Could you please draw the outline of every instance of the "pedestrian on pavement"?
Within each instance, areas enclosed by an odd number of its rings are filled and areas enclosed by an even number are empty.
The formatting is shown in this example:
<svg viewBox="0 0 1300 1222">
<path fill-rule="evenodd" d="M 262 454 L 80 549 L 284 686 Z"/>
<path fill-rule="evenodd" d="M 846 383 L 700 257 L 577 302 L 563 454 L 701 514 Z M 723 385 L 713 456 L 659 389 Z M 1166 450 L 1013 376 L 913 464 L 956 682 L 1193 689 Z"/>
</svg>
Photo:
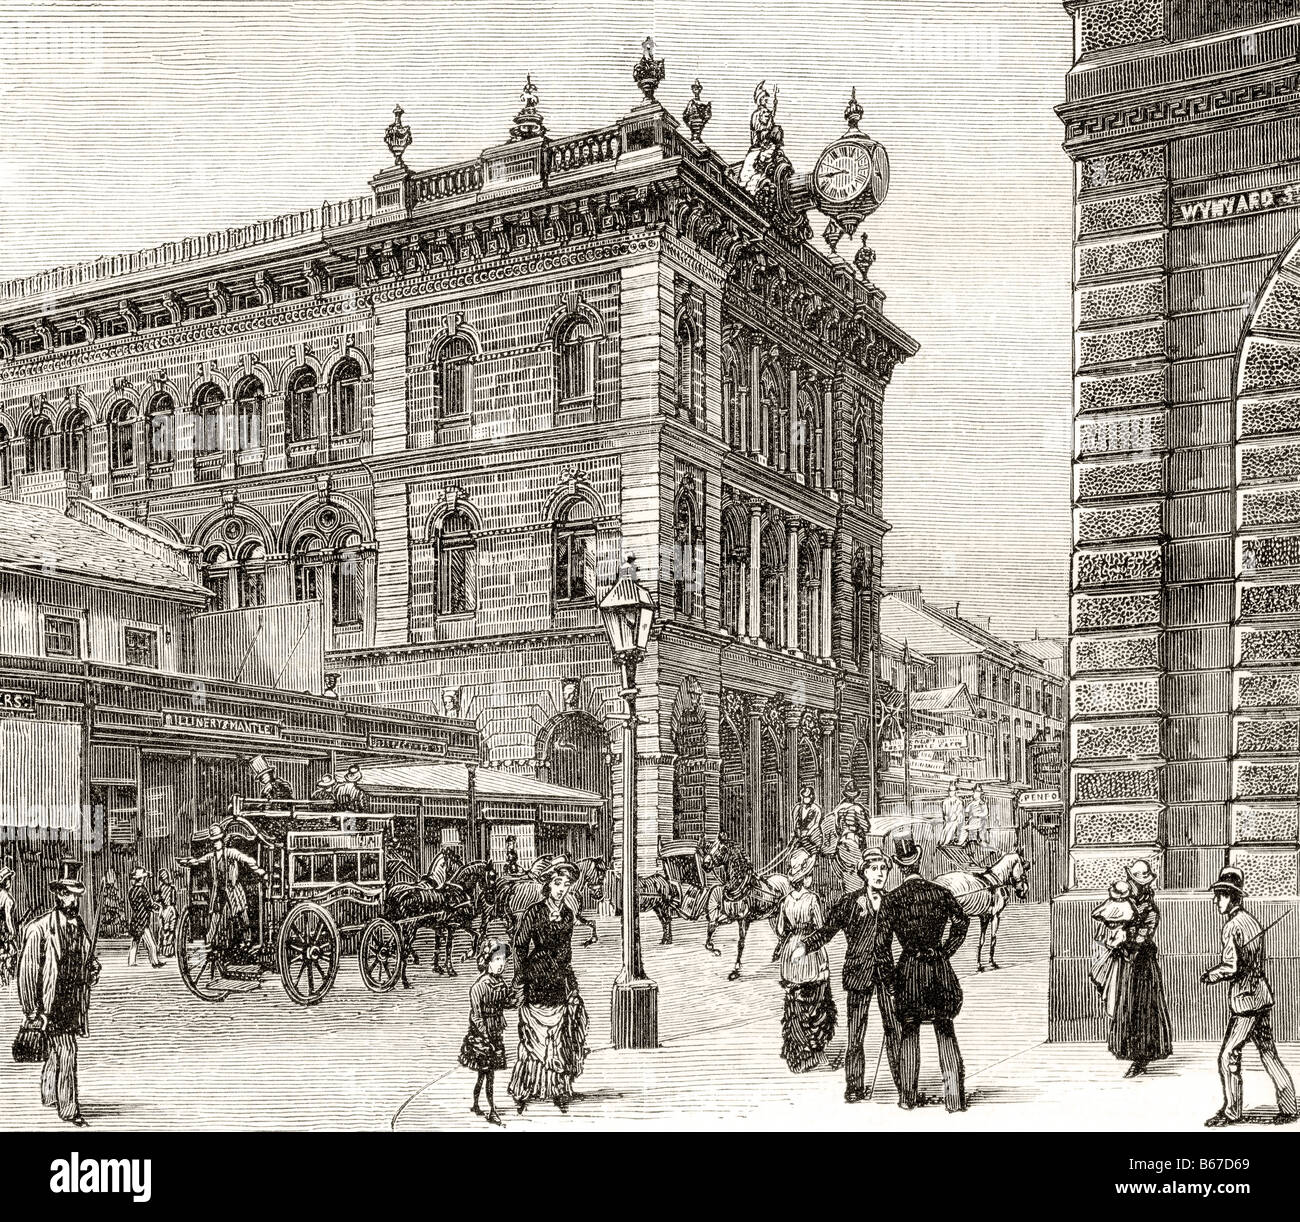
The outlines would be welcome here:
<svg viewBox="0 0 1300 1222">
<path fill-rule="evenodd" d="M 896 839 L 894 859 L 904 877 L 898 887 L 884 895 L 877 918 L 878 955 L 883 963 L 893 964 L 893 939 L 897 938 L 902 951 L 892 974 L 892 1004 L 900 1028 L 898 1057 L 899 1105 L 907 1110 L 924 1103 L 918 1092 L 920 1054 L 919 1027 L 928 1022 L 934 1027 L 947 1109 L 952 1112 L 965 1110 L 964 1067 L 953 1022 L 962 1007 L 962 990 L 950 961 L 965 940 L 970 920 L 951 892 L 922 878 L 920 871 L 921 850 L 909 835 Z"/>
<path fill-rule="evenodd" d="M 123 898 L 113 869 L 109 867 L 105 872 L 100 902 L 98 909 L 97 928 L 99 934 L 107 938 L 117 938 L 125 932 L 125 924 L 123 920 Z"/>
<path fill-rule="evenodd" d="M 1118 952 L 1120 956 L 1116 985 L 1115 1017 L 1109 1030 L 1108 1047 L 1116 1058 L 1132 1062 L 1124 1077 L 1143 1075 L 1152 1061 L 1168 1058 L 1172 1053 L 1171 1031 L 1155 937 L 1160 921 L 1160 911 L 1155 899 L 1155 876 L 1148 861 L 1138 859 L 1127 868 L 1127 875 L 1134 888 L 1133 903 L 1135 915 L 1127 927 L 1127 937 Z"/>
<path fill-rule="evenodd" d="M 1253 1042 L 1276 1093 L 1278 1111 L 1272 1122 L 1279 1124 L 1295 1123 L 1298 1113 L 1295 1086 L 1276 1049 L 1271 1020 L 1274 998 L 1265 972 L 1266 960 L 1264 932 L 1255 916 L 1244 908 L 1244 873 L 1228 865 L 1210 889 L 1224 919 L 1221 962 L 1204 973 L 1200 980 L 1207 985 L 1229 982 L 1229 1011 L 1226 1034 L 1218 1057 L 1224 1104 L 1206 1123 L 1206 1127 L 1223 1127 L 1243 1122 L 1242 1050 L 1247 1042 Z"/>
<path fill-rule="evenodd" d="M 504 1127 L 494 1101 L 494 1072 L 507 1066 L 503 1037 L 505 1009 L 518 1006 L 516 991 L 501 978 L 510 955 L 509 943 L 495 939 L 486 943 L 480 952 L 477 963 L 480 974 L 470 990 L 470 1024 L 459 1054 L 459 1063 L 466 1068 L 476 1070 L 478 1075 L 473 1094 L 472 1113 L 485 1117 L 489 1123 Z M 480 1098 L 485 1089 L 488 1108 L 486 1115 L 480 1105 Z"/>
<path fill-rule="evenodd" d="M 7 988 L 16 971 L 19 940 L 19 934 L 15 900 L 11 891 L 11 885 L 16 873 L 7 859 L 0 867 L 0 987 Z"/>
<path fill-rule="evenodd" d="M 787 877 L 792 889 L 782 901 L 776 916 L 776 932 L 782 943 L 780 978 L 784 993 L 781 1055 L 793 1073 L 807 1072 L 818 1064 L 835 1030 L 837 1013 L 829 982 L 829 959 L 821 947 L 805 952 L 804 939 L 821 930 L 823 917 L 818 897 L 805 886 L 815 863 L 814 855 L 798 847 L 790 855 Z"/>
<path fill-rule="evenodd" d="M 889 991 L 892 963 L 877 940 L 878 917 L 890 866 L 889 858 L 878 847 L 866 850 L 861 868 L 865 887 L 844 897 L 831 908 L 821 929 L 803 938 L 802 953 L 817 952 L 842 931 L 846 945 L 842 974 L 848 1013 L 848 1045 L 845 1062 L 846 1080 L 845 1102 L 854 1103 L 866 1098 L 864 1043 L 868 1024 L 870 1004 L 874 991 L 882 1019 L 884 1046 L 895 1085 L 899 1082 L 898 1057 L 898 1030 Z"/>
<path fill-rule="evenodd" d="M 970 846 L 971 858 L 974 863 L 974 854 L 978 851 L 987 851 L 989 847 L 988 840 L 990 813 L 981 784 L 975 784 L 966 813 L 965 835 L 962 841 Z"/>
<path fill-rule="evenodd" d="M 43 1105 L 56 1107 L 59 1117 L 81 1128 L 88 1124 L 80 1112 L 77 1077 L 77 1036 L 87 1034 L 90 988 L 99 980 L 100 962 L 94 957 L 92 941 L 79 915 L 79 903 L 85 887 L 81 879 L 82 862 L 65 859 L 61 864 L 59 878 L 48 884 L 55 898 L 52 910 L 29 924 L 23 940 L 18 979 L 19 999 L 28 1024 L 44 1028 L 48 1050 L 41 1078 L 41 1097 Z"/>
<path fill-rule="evenodd" d="M 1107 901 L 1093 910 L 1093 918 L 1098 924 L 1094 939 L 1090 977 L 1103 999 L 1108 1022 L 1114 1022 L 1117 1004 L 1119 971 L 1123 948 L 1128 938 L 1128 930 L 1137 913 L 1133 903 L 1134 887 L 1126 878 L 1110 885 Z"/>
<path fill-rule="evenodd" d="M 176 932 L 178 920 L 178 893 L 169 869 L 162 869 L 159 874 L 159 884 L 156 896 L 159 911 L 160 927 L 160 952 L 163 958 L 173 958 L 176 952 Z"/>
<path fill-rule="evenodd" d="M 815 800 L 815 791 L 811 785 L 802 785 L 799 791 L 799 802 L 794 811 L 789 844 L 793 848 L 802 848 L 815 855 L 823 851 L 822 832 L 822 823 L 823 813 L 820 806 Z"/>
<path fill-rule="evenodd" d="M 576 917 L 566 898 L 579 873 L 578 868 L 562 853 L 549 859 L 543 879 L 543 898 L 524 911 L 515 936 L 517 967 L 515 982 L 521 991 L 518 1056 L 508 1089 L 521 1114 L 532 1100 L 550 1100 L 564 1113 L 575 1096 L 572 1086 L 584 1067 L 588 1019 L 572 966 L 572 936 Z"/>
<path fill-rule="evenodd" d="M 153 914 L 160 907 L 148 888 L 149 874 L 141 867 L 136 867 L 130 876 L 128 892 L 130 911 L 128 929 L 131 940 L 127 957 L 127 966 L 136 966 L 139 949 L 143 945 L 151 964 L 154 968 L 165 966 L 159 957 L 151 926 Z"/>
<path fill-rule="evenodd" d="M 851 777 L 842 788 L 842 801 L 831 811 L 835 838 L 830 850 L 835 853 L 840 866 L 844 891 L 857 890 L 862 882 L 858 871 L 862 861 L 862 852 L 872 829 L 867 809 L 859 800 L 860 790 Z"/>
</svg>

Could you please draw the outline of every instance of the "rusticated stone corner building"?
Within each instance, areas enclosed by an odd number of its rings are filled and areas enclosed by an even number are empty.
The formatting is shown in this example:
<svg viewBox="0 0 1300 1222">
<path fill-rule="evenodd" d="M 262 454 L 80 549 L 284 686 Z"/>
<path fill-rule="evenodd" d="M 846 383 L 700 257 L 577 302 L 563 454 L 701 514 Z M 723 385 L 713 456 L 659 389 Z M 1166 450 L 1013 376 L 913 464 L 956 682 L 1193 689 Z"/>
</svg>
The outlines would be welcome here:
<svg viewBox="0 0 1300 1222">
<path fill-rule="evenodd" d="M 1205 889 L 1229 860 L 1245 869 L 1249 900 L 1266 924 L 1297 904 L 1297 781 L 1300 776 L 1300 22 L 1296 3 L 1190 0 L 1078 0 L 1067 5 L 1075 23 L 1076 57 L 1061 113 L 1076 174 L 1074 559 L 1072 596 L 1070 845 L 1072 894 L 1057 902 L 1053 923 L 1052 1038 L 1097 1038 L 1102 1026 L 1086 974 L 1088 911 L 1098 891 L 1141 856 L 1159 875 L 1164 917 L 1160 938 L 1177 1038 L 1217 1038 L 1224 998 L 1197 983 L 1217 943 L 1219 923 Z M 1279 1037 L 1296 1038 L 1300 1016 L 1300 926 L 1294 913 L 1270 937 Z"/>
<path fill-rule="evenodd" d="M 0 479 L 10 495 L 56 503 L 70 495 L 97 497 L 196 551 L 205 583 L 230 610 L 316 600 L 323 609 L 325 662 L 345 700 L 465 716 L 477 722 L 489 764 L 608 795 L 600 817 L 570 826 L 497 824 L 489 805 L 481 813 L 497 857 L 506 831 L 521 836 L 520 851 L 614 852 L 619 838 L 620 685 L 596 606 L 629 554 L 659 605 L 655 635 L 641 669 L 638 759 L 641 865 L 651 867 L 659 840 L 731 831 L 762 859 L 774 846 L 802 782 L 832 803 L 850 771 L 869 789 L 870 642 L 876 637 L 881 555 L 881 402 L 893 368 L 917 345 L 882 314 L 884 295 L 844 259 L 817 253 L 778 126 L 758 124 L 744 174 L 650 98 L 611 125 L 570 138 L 550 139 L 531 89 L 508 141 L 460 164 L 416 172 L 402 162 L 411 136 L 399 113 L 386 136 L 396 163 L 371 180 L 372 196 L 0 287 Z M 431 817 L 425 837 L 455 834 Z"/>
</svg>

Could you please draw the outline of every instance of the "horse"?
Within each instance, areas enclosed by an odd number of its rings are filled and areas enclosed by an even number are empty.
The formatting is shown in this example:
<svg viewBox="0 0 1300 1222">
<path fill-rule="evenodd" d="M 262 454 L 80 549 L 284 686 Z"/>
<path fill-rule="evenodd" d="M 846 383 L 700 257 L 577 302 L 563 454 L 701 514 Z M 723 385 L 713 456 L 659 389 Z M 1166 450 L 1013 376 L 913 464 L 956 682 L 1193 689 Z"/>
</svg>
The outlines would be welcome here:
<svg viewBox="0 0 1300 1222">
<path fill-rule="evenodd" d="M 722 954 L 713 944 L 713 936 L 720 925 L 734 923 L 738 924 L 738 945 L 735 966 L 726 979 L 732 981 L 739 980 L 747 930 L 754 921 L 774 918 L 783 900 L 792 889 L 788 879 L 782 874 L 758 875 L 748 857 L 739 847 L 723 836 L 718 836 L 703 858 L 705 870 L 718 876 L 719 882 L 708 888 L 705 897 L 707 924 L 705 948 L 717 957 Z"/>
<path fill-rule="evenodd" d="M 387 889 L 382 915 L 396 925 L 402 936 L 402 981 L 404 987 L 411 987 L 406 972 L 407 961 L 420 962 L 413 945 L 420 928 L 433 927 L 435 934 L 433 971 L 443 974 L 439 959 L 442 929 L 447 928 L 447 975 L 456 976 L 451 960 L 451 942 L 456 928 L 470 929 L 475 918 L 482 917 L 482 929 L 486 929 L 486 897 L 491 894 L 495 872 L 491 863 L 479 861 L 463 865 L 456 849 L 443 849 L 428 872 L 413 882 L 394 883 Z M 437 882 L 449 870 L 455 870 L 445 882 Z"/>
<path fill-rule="evenodd" d="M 700 889 L 690 884 L 677 883 L 661 870 L 648 875 L 638 875 L 636 881 L 637 913 L 653 912 L 661 925 L 660 945 L 673 945 L 672 920 L 674 915 L 686 917 L 686 903 L 688 898 L 694 902 L 694 910 L 697 918 L 701 910 L 699 903 Z M 616 916 L 622 914 L 621 887 L 614 900 Z"/>
<path fill-rule="evenodd" d="M 444 920 L 434 922 L 434 971 L 441 974 L 439 963 L 439 950 L 444 932 L 446 937 L 445 958 L 445 974 L 453 978 L 458 974 L 453 966 L 452 947 L 455 933 L 462 930 L 470 934 L 472 940 L 470 949 L 462 956 L 462 962 L 475 959 L 486 935 L 497 879 L 495 867 L 491 862 L 479 860 L 465 864 L 448 880 L 443 889 L 449 900 Z M 478 921 L 478 929 L 473 928 Z"/>
<path fill-rule="evenodd" d="M 599 940 L 595 922 L 585 917 L 582 911 L 584 903 L 599 900 L 603 893 L 604 881 L 610 867 L 608 862 L 599 857 L 585 857 L 576 862 L 579 873 L 564 900 L 565 905 L 573 912 L 576 922 L 590 930 L 590 935 L 582 945 L 590 946 Z M 509 938 L 514 939 L 519 917 L 529 908 L 543 898 L 543 884 L 531 875 L 525 874 L 501 879 L 496 887 L 492 906 L 493 914 L 505 921 Z"/>
<path fill-rule="evenodd" d="M 984 973 L 985 967 L 982 958 L 986 940 L 988 947 L 988 967 L 997 970 L 999 966 L 994 959 L 1000 917 L 1009 902 L 1011 890 L 1022 900 L 1027 894 L 1026 866 L 1021 851 L 1018 847 L 990 867 L 977 873 L 953 872 L 937 876 L 933 881 L 952 893 L 968 916 L 978 916 L 980 921 L 980 936 L 977 951 L 977 970 Z"/>
</svg>

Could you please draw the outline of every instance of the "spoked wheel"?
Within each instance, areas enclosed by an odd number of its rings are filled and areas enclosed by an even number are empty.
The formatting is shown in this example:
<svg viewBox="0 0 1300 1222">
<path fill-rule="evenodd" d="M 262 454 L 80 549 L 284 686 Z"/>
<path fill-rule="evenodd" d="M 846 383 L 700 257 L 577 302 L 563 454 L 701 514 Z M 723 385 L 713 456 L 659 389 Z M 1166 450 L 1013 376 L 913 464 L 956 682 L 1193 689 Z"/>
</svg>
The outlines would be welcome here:
<svg viewBox="0 0 1300 1222">
<path fill-rule="evenodd" d="M 220 955 L 213 952 L 207 943 L 207 910 L 190 905 L 185 908 L 178 926 L 176 948 L 178 964 L 183 981 L 191 992 L 202 1000 L 213 1002 L 224 1000 L 232 990 L 226 987 Z"/>
<path fill-rule="evenodd" d="M 367 987 L 374 991 L 384 992 L 393 989 L 401 975 L 403 963 L 403 950 L 401 934 L 393 923 L 382 917 L 376 917 L 366 924 L 361 937 L 359 952 L 359 965 L 362 978 Z"/>
<path fill-rule="evenodd" d="M 312 902 L 301 902 L 289 911 L 282 925 L 278 941 L 278 962 L 285 989 L 289 996 L 299 1005 L 313 1005 L 321 1001 L 331 988 L 338 970 L 341 947 L 339 931 L 333 918 L 326 909 Z"/>
</svg>

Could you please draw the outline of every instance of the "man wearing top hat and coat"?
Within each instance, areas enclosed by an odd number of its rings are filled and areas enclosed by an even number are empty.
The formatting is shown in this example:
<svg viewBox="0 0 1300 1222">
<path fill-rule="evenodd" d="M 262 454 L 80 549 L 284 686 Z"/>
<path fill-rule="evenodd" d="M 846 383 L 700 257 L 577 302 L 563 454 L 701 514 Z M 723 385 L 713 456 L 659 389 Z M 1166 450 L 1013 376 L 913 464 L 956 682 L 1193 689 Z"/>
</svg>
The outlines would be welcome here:
<svg viewBox="0 0 1300 1222">
<path fill-rule="evenodd" d="M 208 936 L 209 945 L 217 945 L 222 921 L 227 925 L 226 947 L 238 957 L 243 951 L 248 927 L 248 907 L 246 894 L 241 881 L 241 871 L 247 870 L 260 880 L 267 875 L 251 857 L 226 845 L 224 830 L 219 823 L 212 825 L 207 836 L 214 846 L 200 857 L 177 859 L 176 865 L 191 869 L 206 867 L 209 872 L 211 903 Z"/>
<path fill-rule="evenodd" d="M 870 1003 L 874 991 L 883 1023 L 884 1045 L 893 1079 L 898 1085 L 898 1032 L 889 991 L 893 965 L 887 948 L 877 940 L 877 928 L 890 861 L 880 849 L 872 847 L 865 851 L 860 869 L 866 886 L 843 897 L 830 909 L 822 928 L 803 937 L 802 952 L 809 955 L 827 945 L 839 931 L 845 935 L 846 948 L 841 975 L 848 1008 L 848 1045 L 845 1062 L 846 1080 L 845 1101 L 851 1103 L 866 1099 L 864 1042 L 868 1024 Z"/>
<path fill-rule="evenodd" d="M 127 957 L 127 965 L 132 967 L 136 964 L 140 947 L 144 947 L 151 965 L 155 968 L 165 966 L 160 958 L 151 928 L 152 915 L 160 907 L 148 887 L 149 873 L 138 865 L 130 876 L 128 888 L 129 913 L 128 930 L 131 940 Z"/>
<path fill-rule="evenodd" d="M 52 910 L 29 924 L 24 937 L 19 968 L 18 989 L 20 1002 L 28 1024 L 43 1026 L 47 1040 L 47 1056 L 41 1076 L 41 1103 L 56 1107 L 60 1117 L 82 1128 L 88 1123 L 80 1113 L 77 1086 L 77 1035 L 86 1035 L 90 989 L 99 979 L 100 963 L 94 956 L 91 939 L 79 915 L 79 902 L 86 888 L 80 878 L 82 862 L 63 860 L 59 878 L 48 884 L 55 898 Z"/>
<path fill-rule="evenodd" d="M 965 940 L 970 920 L 952 893 L 920 876 L 921 850 L 908 835 L 895 840 L 895 861 L 904 875 L 900 885 L 883 896 L 877 918 L 878 959 L 883 963 L 893 963 L 893 939 L 897 937 L 902 951 L 892 974 L 892 1005 L 900 1028 L 898 1057 L 899 1105 L 907 1110 L 922 1103 L 918 1090 L 920 1048 L 919 1029 L 923 1023 L 933 1023 L 943 1079 L 945 1104 L 950 1112 L 965 1110 L 964 1068 L 953 1025 L 963 1001 L 962 989 L 949 961 Z"/>
<path fill-rule="evenodd" d="M 1257 918 L 1244 908 L 1244 875 L 1239 868 L 1226 866 L 1210 889 L 1224 918 L 1221 961 L 1202 975 L 1201 982 L 1207 985 L 1228 982 L 1229 1021 L 1219 1056 L 1219 1068 L 1225 1104 L 1205 1125 L 1214 1129 L 1243 1122 L 1242 1051 L 1247 1042 L 1253 1042 L 1276 1091 L 1278 1111 L 1272 1122 L 1282 1125 L 1297 1121 L 1297 1099 L 1294 1084 L 1277 1051 L 1272 1030 L 1271 1015 L 1274 999 L 1265 971 L 1266 959 L 1263 931 Z"/>
</svg>

